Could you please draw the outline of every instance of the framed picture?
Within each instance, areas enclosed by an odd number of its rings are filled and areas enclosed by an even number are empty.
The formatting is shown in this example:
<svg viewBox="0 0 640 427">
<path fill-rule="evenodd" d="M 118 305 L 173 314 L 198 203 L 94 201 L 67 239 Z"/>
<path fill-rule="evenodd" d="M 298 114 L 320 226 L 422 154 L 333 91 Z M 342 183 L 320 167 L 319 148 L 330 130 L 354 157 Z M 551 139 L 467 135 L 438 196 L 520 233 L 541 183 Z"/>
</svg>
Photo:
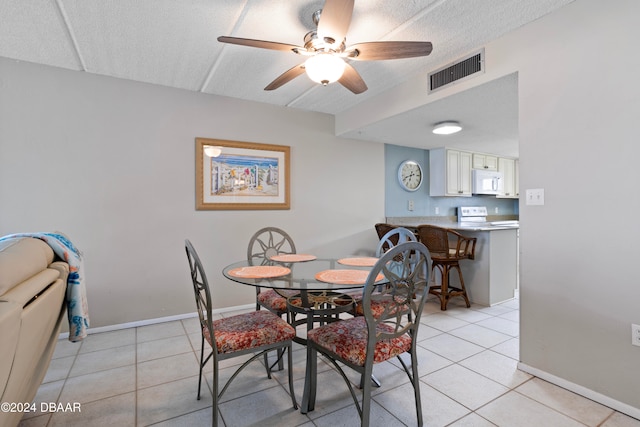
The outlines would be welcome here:
<svg viewBox="0 0 640 427">
<path fill-rule="evenodd" d="M 290 147 L 286 146 L 201 138 L 196 138 L 196 210 L 290 210 Z"/>
</svg>

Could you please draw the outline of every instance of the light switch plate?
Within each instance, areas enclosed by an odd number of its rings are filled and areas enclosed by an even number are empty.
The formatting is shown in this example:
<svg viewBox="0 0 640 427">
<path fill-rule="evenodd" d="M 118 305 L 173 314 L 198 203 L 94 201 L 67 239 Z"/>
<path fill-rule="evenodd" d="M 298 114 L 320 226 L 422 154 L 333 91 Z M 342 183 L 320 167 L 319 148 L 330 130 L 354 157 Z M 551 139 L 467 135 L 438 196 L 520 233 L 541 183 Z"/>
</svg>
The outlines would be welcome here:
<svg viewBox="0 0 640 427">
<path fill-rule="evenodd" d="M 526 192 L 526 205 L 544 205 L 544 189 L 527 189 Z"/>
</svg>

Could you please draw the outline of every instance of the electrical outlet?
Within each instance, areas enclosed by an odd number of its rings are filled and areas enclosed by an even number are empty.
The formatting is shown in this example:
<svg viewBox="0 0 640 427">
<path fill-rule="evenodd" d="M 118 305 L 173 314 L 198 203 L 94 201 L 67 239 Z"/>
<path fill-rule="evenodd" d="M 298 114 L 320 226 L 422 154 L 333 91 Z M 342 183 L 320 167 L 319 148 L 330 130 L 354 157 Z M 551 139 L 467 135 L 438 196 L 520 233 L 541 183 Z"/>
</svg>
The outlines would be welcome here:
<svg viewBox="0 0 640 427">
<path fill-rule="evenodd" d="M 496 214 L 500 213 L 499 212 L 499 208 L 497 207 L 495 207 L 494 212 Z"/>
<path fill-rule="evenodd" d="M 414 202 L 413 200 L 409 200 L 408 203 L 408 209 L 409 211 L 413 211 L 414 209 Z"/>
<path fill-rule="evenodd" d="M 631 325 L 632 333 L 632 344 L 636 346 L 640 346 L 640 325 L 634 324 Z"/>
<path fill-rule="evenodd" d="M 435 214 L 438 215 L 439 213 L 439 207 L 435 207 Z"/>
</svg>

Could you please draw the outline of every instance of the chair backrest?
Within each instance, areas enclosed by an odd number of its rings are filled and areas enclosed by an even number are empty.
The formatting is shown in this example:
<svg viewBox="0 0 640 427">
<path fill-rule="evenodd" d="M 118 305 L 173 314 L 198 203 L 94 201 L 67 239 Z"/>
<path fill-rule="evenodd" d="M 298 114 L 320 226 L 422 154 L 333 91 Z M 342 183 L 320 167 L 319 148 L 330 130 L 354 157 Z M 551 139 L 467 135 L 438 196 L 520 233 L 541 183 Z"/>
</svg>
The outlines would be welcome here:
<svg viewBox="0 0 640 427">
<path fill-rule="evenodd" d="M 378 223 L 374 226 L 379 239 L 382 239 L 383 236 L 393 229 L 397 227 L 395 226 L 390 224 L 384 223 Z"/>
<path fill-rule="evenodd" d="M 381 237 L 376 250 L 376 256 L 379 257 L 393 247 L 401 243 L 412 241 L 417 241 L 417 238 L 414 233 L 410 230 L 406 228 L 402 227 L 393 227 L 386 233 Z"/>
<path fill-rule="evenodd" d="M 423 307 L 428 293 L 428 286 L 431 260 L 428 249 L 421 243 L 417 242 L 404 242 L 392 248 L 381 257 L 374 266 L 368 276 L 363 292 L 362 306 L 368 329 L 367 355 L 373 355 L 376 342 L 395 337 L 408 333 L 415 338 Z M 374 302 L 382 302 L 385 312 L 381 315 L 375 315 L 371 307 Z M 375 279 L 380 273 L 384 275 L 387 283 L 382 287 L 378 286 Z M 394 333 L 382 332 L 378 326 L 384 324 L 391 326 Z M 397 268 L 398 258 L 402 259 L 402 268 Z M 414 351 L 416 339 L 412 344 Z"/>
<path fill-rule="evenodd" d="M 212 313 L 211 294 L 206 275 L 198 255 L 188 238 L 185 242 L 185 248 L 190 269 L 197 309 L 202 333 L 205 327 L 212 338 L 214 334 L 212 322 Z M 211 339 L 214 354 L 218 353 L 215 343 L 215 339 Z"/>
<path fill-rule="evenodd" d="M 434 259 L 439 258 L 458 259 L 458 260 L 467 258 L 474 259 L 477 238 L 466 237 L 454 230 L 430 225 L 419 225 L 417 229 L 419 241 L 427 247 Z"/>
<path fill-rule="evenodd" d="M 291 237 L 284 231 L 276 227 L 266 227 L 257 231 L 250 239 L 247 252 L 247 258 L 250 265 L 262 265 L 267 264 L 272 256 L 280 254 L 295 254 L 296 250 L 295 245 Z"/>
</svg>

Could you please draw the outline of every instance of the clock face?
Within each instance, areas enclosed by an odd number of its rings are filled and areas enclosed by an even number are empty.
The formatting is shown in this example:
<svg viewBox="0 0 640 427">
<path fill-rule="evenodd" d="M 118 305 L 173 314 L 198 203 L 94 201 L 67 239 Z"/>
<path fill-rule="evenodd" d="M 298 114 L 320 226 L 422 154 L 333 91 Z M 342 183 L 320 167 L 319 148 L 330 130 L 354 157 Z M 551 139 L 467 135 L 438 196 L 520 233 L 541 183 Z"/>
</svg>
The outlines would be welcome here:
<svg viewBox="0 0 640 427">
<path fill-rule="evenodd" d="M 400 185 L 405 189 L 409 191 L 415 191 L 419 188 L 422 183 L 423 177 L 422 170 L 420 166 L 416 161 L 408 160 L 403 162 L 400 166 L 398 170 L 398 177 Z"/>
</svg>

